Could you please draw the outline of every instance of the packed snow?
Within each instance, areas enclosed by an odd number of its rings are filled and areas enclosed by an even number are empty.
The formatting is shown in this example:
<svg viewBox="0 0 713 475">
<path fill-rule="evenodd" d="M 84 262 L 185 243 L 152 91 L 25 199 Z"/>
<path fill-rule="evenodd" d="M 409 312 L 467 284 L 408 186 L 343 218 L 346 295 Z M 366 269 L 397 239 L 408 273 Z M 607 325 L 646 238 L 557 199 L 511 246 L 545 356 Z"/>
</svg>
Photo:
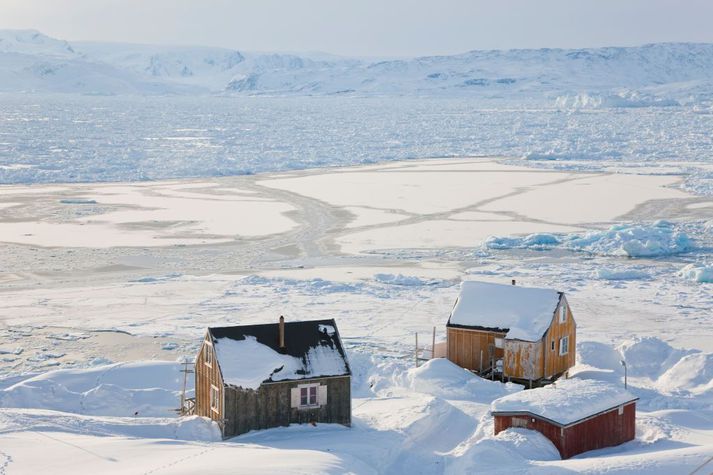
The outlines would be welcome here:
<svg viewBox="0 0 713 475">
<path fill-rule="evenodd" d="M 560 301 L 561 293 L 555 290 L 472 281 L 464 281 L 448 324 L 465 326 L 507 329 L 506 338 L 519 339 L 529 341 L 538 341 L 543 337 L 553 318 Z"/>
</svg>

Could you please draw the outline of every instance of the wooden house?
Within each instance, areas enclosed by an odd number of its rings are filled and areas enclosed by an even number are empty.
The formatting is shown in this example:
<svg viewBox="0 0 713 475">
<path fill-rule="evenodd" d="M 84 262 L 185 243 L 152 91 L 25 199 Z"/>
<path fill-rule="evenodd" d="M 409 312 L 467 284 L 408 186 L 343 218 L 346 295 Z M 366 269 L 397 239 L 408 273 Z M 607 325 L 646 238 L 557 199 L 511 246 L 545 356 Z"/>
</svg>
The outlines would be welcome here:
<svg viewBox="0 0 713 475">
<path fill-rule="evenodd" d="M 512 427 L 526 428 L 539 431 L 555 445 L 563 459 L 588 451 L 621 444 L 635 438 L 635 424 L 636 398 L 625 390 L 600 381 L 569 379 L 544 387 L 515 393 L 494 401 L 491 406 L 491 413 L 494 418 L 494 434 Z"/>
<path fill-rule="evenodd" d="M 576 324 L 564 293 L 549 289 L 531 288 L 513 285 L 506 285 L 474 281 L 466 281 L 461 284 L 461 289 L 447 324 L 447 358 L 458 365 L 484 376 L 495 374 L 505 379 L 526 383 L 536 381 L 556 379 L 575 364 Z"/>
<path fill-rule="evenodd" d="M 279 323 L 209 328 L 195 363 L 195 414 L 213 419 L 219 423 L 224 439 L 253 430 L 299 423 L 336 423 L 349 426 L 351 421 L 350 369 L 334 319 L 286 323 L 281 316 Z"/>
</svg>

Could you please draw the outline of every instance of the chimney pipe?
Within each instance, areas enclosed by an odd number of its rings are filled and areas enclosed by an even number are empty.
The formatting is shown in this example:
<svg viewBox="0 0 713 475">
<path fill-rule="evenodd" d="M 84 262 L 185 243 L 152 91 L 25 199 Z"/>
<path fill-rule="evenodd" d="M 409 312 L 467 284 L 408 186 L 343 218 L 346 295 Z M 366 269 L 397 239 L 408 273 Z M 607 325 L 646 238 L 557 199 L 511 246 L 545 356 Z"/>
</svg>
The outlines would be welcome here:
<svg viewBox="0 0 713 475">
<path fill-rule="evenodd" d="M 284 350 L 285 346 L 285 321 L 283 316 L 280 316 L 279 321 L 279 348 Z"/>
<path fill-rule="evenodd" d="M 512 278 L 511 283 L 513 286 L 516 285 L 516 281 L 517 280 L 513 279 Z"/>
</svg>

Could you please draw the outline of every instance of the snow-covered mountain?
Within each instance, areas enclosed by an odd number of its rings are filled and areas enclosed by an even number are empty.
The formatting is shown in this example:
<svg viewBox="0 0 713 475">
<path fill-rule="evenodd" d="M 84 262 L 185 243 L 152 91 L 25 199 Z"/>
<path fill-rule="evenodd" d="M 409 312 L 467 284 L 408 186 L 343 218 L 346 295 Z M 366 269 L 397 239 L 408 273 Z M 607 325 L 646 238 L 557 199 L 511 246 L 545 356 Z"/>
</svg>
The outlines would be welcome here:
<svg viewBox="0 0 713 475">
<path fill-rule="evenodd" d="M 375 61 L 309 54 L 279 54 L 251 53 L 221 48 L 78 42 L 72 44 L 29 30 L 2 30 L 0 34 L 0 91 L 76 92 L 83 93 L 192 94 L 205 93 L 258 94 L 453 95 L 473 95 L 491 98 L 524 97 L 553 99 L 559 106 L 580 107 L 669 105 L 713 97 L 713 44 L 670 43 L 630 47 L 615 47 L 584 49 L 542 49 L 468 52 L 464 54 Z"/>
</svg>

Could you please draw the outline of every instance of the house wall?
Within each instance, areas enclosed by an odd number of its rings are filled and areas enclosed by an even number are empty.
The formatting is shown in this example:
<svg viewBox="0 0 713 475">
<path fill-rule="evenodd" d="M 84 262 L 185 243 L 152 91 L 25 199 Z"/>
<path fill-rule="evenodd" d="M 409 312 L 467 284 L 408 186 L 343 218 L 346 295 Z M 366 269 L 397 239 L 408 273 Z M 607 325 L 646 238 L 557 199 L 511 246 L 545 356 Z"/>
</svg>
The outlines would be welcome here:
<svg viewBox="0 0 713 475">
<path fill-rule="evenodd" d="M 495 345 L 495 338 L 504 338 L 505 334 L 498 332 L 491 332 L 458 328 L 447 327 L 447 358 L 454 363 L 464 368 L 475 371 L 486 370 L 491 366 L 488 350 L 490 345 Z M 500 360 L 504 355 L 504 350 L 501 348 L 495 348 L 495 358 Z M 482 363 L 481 360 L 481 349 L 482 351 Z"/>
<path fill-rule="evenodd" d="M 539 431 L 555 445 L 563 459 L 588 451 L 618 445 L 635 438 L 635 401 L 623 406 L 622 414 L 619 414 L 619 406 L 569 427 L 563 428 L 535 416 L 523 415 L 516 415 L 510 416 L 498 415 L 494 416 L 494 433 L 496 434 L 511 427 L 521 427 Z"/>
<path fill-rule="evenodd" d="M 623 412 L 620 416 L 618 408 L 612 410 L 568 428 L 564 432 L 564 449 L 561 453 L 563 458 L 568 458 L 586 451 L 618 445 L 631 440 L 635 439 L 635 401 L 624 406 Z"/>
<path fill-rule="evenodd" d="M 318 378 L 314 379 L 263 384 L 257 390 L 238 388 L 230 386 L 225 387 L 225 396 L 223 437 L 231 437 L 254 430 L 288 425 L 292 423 L 336 423 L 351 426 L 351 384 L 349 375 L 344 377 Z M 300 409 L 291 407 L 291 390 L 302 384 L 318 383 L 327 387 L 327 403 L 315 409 Z"/>
<path fill-rule="evenodd" d="M 223 397 L 224 393 L 222 377 L 217 362 L 214 351 L 210 353 L 213 355 L 208 361 L 210 363 L 206 365 L 206 346 L 210 345 L 205 338 L 195 364 L 195 414 L 201 416 L 210 418 L 219 422 L 222 420 L 223 408 Z M 211 385 L 217 387 L 219 392 L 218 405 L 217 410 L 211 408 L 210 401 L 210 391 Z"/>
<path fill-rule="evenodd" d="M 504 349 L 504 363 L 503 376 L 525 380 L 537 380 L 543 377 L 543 346 L 542 341 L 532 342 L 517 340 L 505 340 Z"/>
<path fill-rule="evenodd" d="M 543 343 L 544 359 L 543 357 L 544 372 L 543 370 L 544 377 L 549 378 L 556 375 L 562 374 L 575 364 L 576 354 L 576 323 L 574 319 L 570 308 L 565 298 L 563 297 L 556 311 L 551 324 L 545 335 Z M 559 353 L 559 340 L 565 336 L 569 336 L 569 353 L 560 357 Z M 563 323 L 559 323 L 560 307 L 565 304 L 567 311 L 567 320 Z M 552 350 L 552 343 L 554 340 L 554 350 Z"/>
</svg>

